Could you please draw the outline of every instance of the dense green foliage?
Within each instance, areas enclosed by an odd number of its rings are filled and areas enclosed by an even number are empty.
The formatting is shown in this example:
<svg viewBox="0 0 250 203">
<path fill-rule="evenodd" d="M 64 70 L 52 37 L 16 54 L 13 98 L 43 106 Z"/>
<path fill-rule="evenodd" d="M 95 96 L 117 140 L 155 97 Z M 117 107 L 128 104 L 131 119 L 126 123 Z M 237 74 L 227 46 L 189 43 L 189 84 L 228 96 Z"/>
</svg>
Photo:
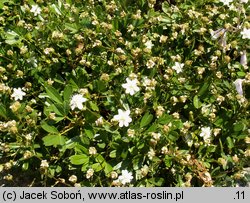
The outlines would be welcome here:
<svg viewBox="0 0 250 203">
<path fill-rule="evenodd" d="M 230 3 L 230 7 L 221 1 L 196 0 L 178 0 L 174 5 L 167 1 L 141 0 L 136 1 L 130 0 L 65 0 L 51 1 L 36 0 L 5 0 L 0 3 L 0 183 L 9 186 L 164 186 L 234 186 L 240 181 L 247 181 L 242 169 L 249 164 L 250 148 L 250 109 L 249 105 L 250 91 L 250 75 L 247 58 L 249 52 L 250 4 L 235 0 Z"/>
</svg>

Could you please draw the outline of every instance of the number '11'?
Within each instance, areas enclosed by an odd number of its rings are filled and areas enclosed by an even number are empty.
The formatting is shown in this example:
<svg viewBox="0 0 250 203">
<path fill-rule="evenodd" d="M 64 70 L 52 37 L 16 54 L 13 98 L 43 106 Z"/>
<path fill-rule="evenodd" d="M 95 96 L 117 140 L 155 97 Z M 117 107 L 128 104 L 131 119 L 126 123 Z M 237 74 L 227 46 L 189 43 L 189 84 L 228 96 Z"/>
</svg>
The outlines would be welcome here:
<svg viewBox="0 0 250 203">
<path fill-rule="evenodd" d="M 244 191 L 240 192 L 241 191 L 237 191 L 236 194 L 237 195 L 237 199 L 244 199 Z"/>
</svg>

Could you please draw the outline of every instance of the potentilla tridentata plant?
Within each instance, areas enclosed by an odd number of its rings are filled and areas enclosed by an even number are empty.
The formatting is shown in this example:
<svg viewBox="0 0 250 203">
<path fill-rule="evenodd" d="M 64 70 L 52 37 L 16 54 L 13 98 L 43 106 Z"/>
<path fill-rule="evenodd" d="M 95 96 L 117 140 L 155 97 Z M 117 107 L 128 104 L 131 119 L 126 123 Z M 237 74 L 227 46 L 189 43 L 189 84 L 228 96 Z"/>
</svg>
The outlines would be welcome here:
<svg viewBox="0 0 250 203">
<path fill-rule="evenodd" d="M 248 0 L 214 0 L 186 1 L 176 0 L 176 2 L 147 0 L 135 1 L 122 0 L 80 1 L 61 0 L 51 1 L 38 0 L 19 1 L 9 0 L 0 4 L 0 181 L 3 186 L 130 186 L 138 187 L 159 186 L 235 186 L 244 185 L 248 180 L 244 168 L 249 167 L 250 119 L 249 113 L 250 83 L 249 60 L 250 56 L 250 26 L 249 17 L 250 9 Z"/>
</svg>

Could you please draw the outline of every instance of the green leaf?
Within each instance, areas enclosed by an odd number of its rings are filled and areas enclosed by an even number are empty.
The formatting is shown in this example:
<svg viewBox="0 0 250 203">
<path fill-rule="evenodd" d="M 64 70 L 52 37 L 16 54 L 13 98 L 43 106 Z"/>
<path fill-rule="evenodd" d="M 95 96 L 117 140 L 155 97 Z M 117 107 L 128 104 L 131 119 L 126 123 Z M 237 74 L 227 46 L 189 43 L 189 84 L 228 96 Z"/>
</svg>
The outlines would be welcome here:
<svg viewBox="0 0 250 203">
<path fill-rule="evenodd" d="M 240 71 L 236 73 L 238 74 L 237 75 L 240 77 L 243 77 L 247 74 L 244 72 Z"/>
<path fill-rule="evenodd" d="M 70 30 L 73 35 L 75 33 L 78 32 L 78 28 L 76 23 L 65 23 L 64 25 L 66 29 Z"/>
<path fill-rule="evenodd" d="M 200 89 L 197 95 L 200 96 L 202 96 L 205 92 L 206 94 L 206 92 L 208 89 L 210 85 L 211 84 L 207 82 L 206 81 Z"/>
<path fill-rule="evenodd" d="M 100 154 L 98 154 L 95 159 L 97 163 L 98 162 L 102 164 L 106 161 L 105 160 L 104 157 Z"/>
<path fill-rule="evenodd" d="M 227 144 L 229 149 L 232 149 L 234 146 L 233 139 L 232 141 L 231 137 L 227 137 L 226 140 L 227 140 Z"/>
<path fill-rule="evenodd" d="M 21 38 L 17 33 L 11 30 L 10 30 L 6 32 L 5 35 L 5 42 L 10 45 L 16 44 L 20 42 L 21 42 L 22 39 Z"/>
<path fill-rule="evenodd" d="M 102 92 L 106 91 L 106 85 L 104 81 L 100 80 L 95 80 L 93 84 L 95 89 L 97 89 L 98 92 Z"/>
<path fill-rule="evenodd" d="M 1 0 L 0 3 L 0 8 L 1 10 L 4 6 L 4 3 L 9 2 L 14 2 L 11 0 Z"/>
<path fill-rule="evenodd" d="M 95 112 L 92 111 L 88 109 L 84 112 L 85 120 L 86 118 L 86 123 L 91 123 L 96 121 L 100 116 L 101 115 L 99 115 Z"/>
<path fill-rule="evenodd" d="M 105 165 L 105 169 L 104 170 L 105 174 L 108 174 L 113 171 L 113 168 L 110 164 L 106 163 Z"/>
<path fill-rule="evenodd" d="M 45 146 L 54 146 L 61 145 L 61 146 L 65 144 L 66 142 L 65 137 L 59 134 L 55 135 L 50 134 L 48 135 L 44 137 L 43 137 L 42 141 L 43 140 Z"/>
<path fill-rule="evenodd" d="M 123 162 L 119 162 L 118 164 L 113 167 L 113 169 L 114 171 L 120 169 L 122 165 Z"/>
<path fill-rule="evenodd" d="M 96 172 L 98 172 L 102 170 L 103 168 L 101 164 L 100 163 L 96 163 L 92 165 L 92 169 Z"/>
<path fill-rule="evenodd" d="M 81 168 L 82 173 L 83 172 L 86 172 L 87 171 L 89 166 L 88 167 L 88 163 L 84 163 Z"/>
<path fill-rule="evenodd" d="M 175 128 L 180 129 L 183 127 L 183 124 L 181 120 L 174 120 L 172 123 L 174 127 L 175 125 Z"/>
<path fill-rule="evenodd" d="M 171 141 L 175 141 L 179 139 L 180 135 L 180 134 L 175 131 L 171 131 L 173 132 L 170 132 L 168 136 L 169 136 L 169 138 Z"/>
<path fill-rule="evenodd" d="M 91 101 L 89 101 L 90 106 L 93 111 L 99 111 L 99 109 L 96 103 L 95 103 Z"/>
<path fill-rule="evenodd" d="M 172 157 L 166 155 L 164 159 L 165 166 L 168 168 L 171 167 L 172 163 Z"/>
<path fill-rule="evenodd" d="M 118 134 L 120 133 L 116 130 L 114 130 L 110 129 L 110 126 L 108 125 L 103 125 L 103 127 L 105 130 L 106 131 L 113 134 Z"/>
<path fill-rule="evenodd" d="M 64 117 L 65 116 L 67 116 L 70 110 L 70 106 L 68 101 L 64 101 L 63 104 Z"/>
<path fill-rule="evenodd" d="M 58 103 L 50 105 L 47 109 L 49 111 L 51 111 L 55 113 L 61 117 L 63 117 L 67 116 L 68 112 L 69 114 L 70 108 L 69 103 L 66 101 L 64 101 L 63 104 Z"/>
<path fill-rule="evenodd" d="M 29 162 L 26 162 L 22 164 L 22 169 L 25 171 L 29 169 Z"/>
<path fill-rule="evenodd" d="M 104 149 L 106 146 L 106 144 L 104 143 L 98 143 L 97 146 L 102 149 Z"/>
<path fill-rule="evenodd" d="M 47 93 L 49 97 L 49 98 L 58 103 L 62 104 L 63 102 L 63 101 L 60 95 L 56 89 L 51 86 L 46 86 L 45 88 Z"/>
<path fill-rule="evenodd" d="M 1 116 L 6 119 L 7 119 L 7 114 L 6 110 L 4 106 L 0 105 L 0 116 Z"/>
<path fill-rule="evenodd" d="M 123 159 L 126 159 L 128 154 L 128 150 L 127 149 L 123 149 L 121 155 L 119 156 Z"/>
<path fill-rule="evenodd" d="M 158 125 L 154 123 L 155 124 L 150 125 L 150 127 L 145 131 L 148 132 L 153 132 L 157 130 L 158 126 Z"/>
<path fill-rule="evenodd" d="M 159 186 L 158 187 L 162 186 L 164 182 L 164 178 L 155 177 L 157 178 L 152 178 L 148 179 L 149 182 L 155 186 Z"/>
<path fill-rule="evenodd" d="M 63 15 L 62 14 L 59 8 L 54 4 L 53 3 L 50 7 L 52 12 L 59 15 Z"/>
<path fill-rule="evenodd" d="M 233 128 L 235 132 L 238 132 L 244 130 L 246 126 L 245 125 L 243 122 L 239 122 L 233 125 L 235 126 Z"/>
<path fill-rule="evenodd" d="M 67 149 L 71 149 L 75 147 L 80 140 L 79 136 L 76 136 L 70 139 L 65 142 L 65 146 L 63 146 Z"/>
<path fill-rule="evenodd" d="M 164 13 L 168 14 L 169 12 L 170 4 L 167 2 L 163 2 L 162 5 L 162 9 Z"/>
<path fill-rule="evenodd" d="M 64 101 L 69 101 L 73 91 L 73 89 L 71 85 L 66 85 L 65 89 L 64 87 L 63 95 Z"/>
<path fill-rule="evenodd" d="M 51 109 L 58 115 L 63 116 L 65 116 L 64 108 L 63 104 L 57 104 L 59 103 L 51 105 Z"/>
<path fill-rule="evenodd" d="M 109 155 L 111 159 L 112 158 L 116 158 L 116 150 L 112 150 L 114 151 L 111 151 Z"/>
<path fill-rule="evenodd" d="M 84 131 L 88 138 L 93 139 L 94 136 L 93 129 L 84 129 Z"/>
<path fill-rule="evenodd" d="M 133 169 L 136 170 L 137 170 L 142 167 L 143 163 L 144 157 L 143 155 L 137 155 L 136 157 L 135 155 L 132 161 L 133 165 Z"/>
<path fill-rule="evenodd" d="M 193 103 L 194 107 L 198 109 L 199 108 L 200 108 L 202 104 L 199 99 L 197 95 L 195 95 L 193 99 Z"/>
<path fill-rule="evenodd" d="M 146 126 L 151 123 L 151 122 L 153 119 L 153 115 L 147 112 L 142 118 L 140 124 L 140 128 L 142 128 Z"/>
<path fill-rule="evenodd" d="M 69 158 L 69 159 L 71 163 L 71 164 L 76 165 L 83 165 L 81 164 L 87 165 L 89 162 L 89 157 L 87 155 L 83 154 L 79 155 L 73 155 L 70 157 Z"/>
<path fill-rule="evenodd" d="M 50 125 L 44 121 L 41 122 L 41 127 L 46 131 L 50 133 L 58 134 L 59 132 L 56 127 Z"/>
<path fill-rule="evenodd" d="M 214 125 L 218 127 L 222 127 L 223 125 L 224 119 L 219 117 L 218 116 L 214 123 Z"/>
<path fill-rule="evenodd" d="M 170 121 L 171 123 L 172 117 L 173 116 L 166 114 L 165 114 L 162 116 L 157 120 L 159 124 L 163 124 L 164 125 L 169 123 Z"/>
</svg>

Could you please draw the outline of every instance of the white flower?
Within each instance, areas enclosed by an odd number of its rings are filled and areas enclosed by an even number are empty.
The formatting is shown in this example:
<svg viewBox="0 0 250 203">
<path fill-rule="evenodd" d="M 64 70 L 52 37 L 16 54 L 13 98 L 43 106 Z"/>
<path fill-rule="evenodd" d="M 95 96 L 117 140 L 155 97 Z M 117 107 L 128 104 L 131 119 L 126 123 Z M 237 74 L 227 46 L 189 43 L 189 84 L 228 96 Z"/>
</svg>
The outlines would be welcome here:
<svg viewBox="0 0 250 203">
<path fill-rule="evenodd" d="M 153 45 L 154 46 L 151 40 L 148 40 L 145 44 L 146 48 L 148 49 L 152 49 Z"/>
<path fill-rule="evenodd" d="M 25 139 L 29 141 L 33 140 L 32 139 L 32 134 L 30 133 L 26 135 L 25 134 Z"/>
<path fill-rule="evenodd" d="M 42 160 L 40 166 L 42 168 L 48 168 L 49 166 L 48 162 L 46 161 L 48 160 Z"/>
<path fill-rule="evenodd" d="M 244 50 L 242 54 L 240 59 L 240 63 L 244 66 L 247 66 L 247 59 L 246 50 Z"/>
<path fill-rule="evenodd" d="M 122 170 L 122 176 L 121 174 L 118 178 L 119 182 L 121 182 L 124 186 L 126 183 L 130 183 L 133 178 L 132 173 L 127 171 L 128 170 Z"/>
<path fill-rule="evenodd" d="M 239 95 L 243 95 L 242 82 L 245 80 L 243 79 L 236 79 L 234 82 L 235 88 L 236 86 L 236 91 L 237 91 Z"/>
<path fill-rule="evenodd" d="M 30 11 L 30 12 L 34 13 L 34 16 L 36 16 L 40 14 L 41 12 L 41 8 L 37 5 L 32 5 L 32 7 Z"/>
<path fill-rule="evenodd" d="M 226 48 L 227 44 L 227 36 L 226 38 L 227 32 L 225 31 L 223 35 L 219 41 L 219 43 L 222 47 Z"/>
<path fill-rule="evenodd" d="M 153 132 L 152 135 L 153 138 L 157 141 L 161 140 L 160 139 L 161 135 L 162 134 L 158 133 Z"/>
<path fill-rule="evenodd" d="M 97 151 L 95 147 L 90 147 L 89 149 L 89 153 L 90 155 L 94 155 L 98 152 Z"/>
<path fill-rule="evenodd" d="M 114 116 L 114 120 L 119 122 L 119 127 L 127 126 L 125 127 L 127 127 L 132 120 L 130 116 L 129 117 L 130 111 L 131 110 L 124 111 L 120 109 L 118 109 L 118 115 L 116 115 Z"/>
<path fill-rule="evenodd" d="M 149 159 L 152 160 L 155 156 L 155 150 L 151 148 L 150 149 L 147 154 Z"/>
<path fill-rule="evenodd" d="M 240 3 L 248 3 L 248 0 L 240 0 Z"/>
<path fill-rule="evenodd" d="M 221 2 L 225 5 L 229 6 L 229 4 L 234 0 L 220 0 L 220 2 Z"/>
<path fill-rule="evenodd" d="M 73 183 L 76 183 L 77 181 L 77 176 L 73 175 L 72 174 L 69 178 L 69 181 Z"/>
<path fill-rule="evenodd" d="M 147 68 L 149 68 L 149 69 L 154 67 L 155 66 L 155 62 L 154 61 L 150 59 L 151 60 L 148 60 L 146 64 Z"/>
<path fill-rule="evenodd" d="M 127 83 L 122 84 L 122 87 L 126 89 L 125 91 L 128 95 L 129 92 L 130 95 L 134 95 L 135 93 L 139 91 L 139 87 L 137 86 L 138 80 L 136 79 L 131 80 L 128 78 L 126 78 Z"/>
<path fill-rule="evenodd" d="M 244 28 L 243 31 L 241 31 L 242 38 L 245 39 L 250 39 L 250 29 L 248 29 Z"/>
<path fill-rule="evenodd" d="M 37 67 L 37 59 L 34 57 L 32 57 L 26 60 L 28 61 L 26 62 L 30 63 L 35 67 Z"/>
<path fill-rule="evenodd" d="M 95 171 L 91 168 L 89 169 L 88 169 L 86 174 L 86 178 L 89 179 L 93 176 L 94 172 Z"/>
<path fill-rule="evenodd" d="M 128 133 L 128 137 L 129 137 L 133 138 L 135 134 L 135 130 L 133 129 L 128 129 L 127 132 Z"/>
<path fill-rule="evenodd" d="M 97 126 L 102 126 L 104 122 L 103 117 L 101 117 L 99 118 L 95 121 L 95 123 Z"/>
<path fill-rule="evenodd" d="M 183 63 L 175 62 L 175 64 L 172 68 L 178 73 L 182 72 L 182 71 L 184 64 Z"/>
<path fill-rule="evenodd" d="M 161 149 L 161 153 L 163 154 L 167 154 L 168 152 L 168 148 L 165 146 L 164 145 Z"/>
<path fill-rule="evenodd" d="M 26 93 L 22 91 L 20 87 L 18 88 L 14 88 L 13 90 L 13 94 L 10 96 L 15 98 L 14 99 L 17 101 L 17 100 L 21 100 L 24 98 L 22 97 L 26 95 Z"/>
<path fill-rule="evenodd" d="M 209 140 L 211 136 L 211 131 L 210 127 L 202 127 L 201 130 L 200 136 L 203 137 L 204 141 L 209 141 Z"/>
<path fill-rule="evenodd" d="M 118 47 L 116 50 L 117 53 L 121 54 L 125 54 L 124 50 L 122 48 Z"/>
<path fill-rule="evenodd" d="M 76 108 L 80 109 L 81 110 L 83 109 L 83 105 L 82 103 L 87 101 L 86 97 L 85 99 L 81 94 L 75 94 L 72 98 L 70 102 L 71 109 L 74 110 Z"/>
<path fill-rule="evenodd" d="M 221 28 L 215 31 L 211 30 L 210 33 L 212 37 L 212 40 L 215 40 L 222 36 L 224 36 L 224 35 L 226 31 L 226 30 L 227 29 Z"/>
</svg>

